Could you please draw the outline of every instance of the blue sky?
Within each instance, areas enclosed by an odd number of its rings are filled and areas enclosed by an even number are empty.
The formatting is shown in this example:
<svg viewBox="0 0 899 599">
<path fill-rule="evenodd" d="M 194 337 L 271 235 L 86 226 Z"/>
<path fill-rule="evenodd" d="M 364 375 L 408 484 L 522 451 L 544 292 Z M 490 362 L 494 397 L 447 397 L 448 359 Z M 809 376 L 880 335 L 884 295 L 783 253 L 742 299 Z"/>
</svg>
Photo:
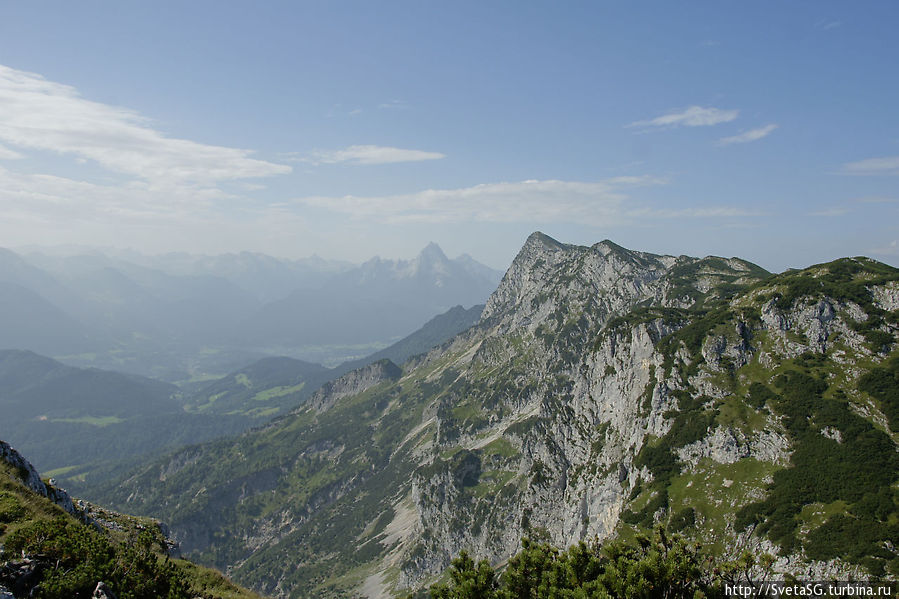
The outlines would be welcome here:
<svg viewBox="0 0 899 599">
<path fill-rule="evenodd" d="M 451 255 L 466 252 L 493 267 L 505 268 L 531 230 L 541 230 L 563 241 L 588 244 L 607 238 L 634 249 L 676 254 L 742 256 L 774 271 L 861 253 L 899 266 L 899 2 L 423 2 L 0 2 L 0 246 L 79 244 L 212 253 L 252 249 L 290 258 L 313 254 L 356 261 L 375 255 L 408 258 L 433 239 Z"/>
</svg>

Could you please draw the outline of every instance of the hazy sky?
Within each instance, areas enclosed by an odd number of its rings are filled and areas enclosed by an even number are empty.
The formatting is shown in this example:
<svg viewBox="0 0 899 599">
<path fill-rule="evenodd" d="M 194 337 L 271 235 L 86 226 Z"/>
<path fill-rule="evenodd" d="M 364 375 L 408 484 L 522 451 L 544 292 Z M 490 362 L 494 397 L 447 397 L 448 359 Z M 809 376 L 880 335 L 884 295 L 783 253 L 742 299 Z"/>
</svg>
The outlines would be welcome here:
<svg viewBox="0 0 899 599">
<path fill-rule="evenodd" d="M 774 270 L 863 253 L 899 266 L 899 1 L 627 2 L 359 1 L 284 2 L 162 1 L 144 2 L 0 2 L 0 246 L 73 243 L 127 247 L 149 252 L 255 250 L 292 258 L 312 254 L 358 261 L 374 255 L 408 258 L 433 239 L 450 255 L 466 252 L 494 267 L 504 268 L 530 232 L 539 229 L 565 242 L 592 243 L 607 238 L 629 248 L 677 254 L 741 256 Z"/>
</svg>

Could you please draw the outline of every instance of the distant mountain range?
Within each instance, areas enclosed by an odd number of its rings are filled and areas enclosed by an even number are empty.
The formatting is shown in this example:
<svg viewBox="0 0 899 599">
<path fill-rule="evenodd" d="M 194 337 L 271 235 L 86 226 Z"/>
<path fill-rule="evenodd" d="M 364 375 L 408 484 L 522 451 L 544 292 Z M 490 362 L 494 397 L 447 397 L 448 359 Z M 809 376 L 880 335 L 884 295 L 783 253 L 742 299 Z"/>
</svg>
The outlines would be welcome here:
<svg viewBox="0 0 899 599">
<path fill-rule="evenodd" d="M 435 243 L 428 245 L 416 259 L 392 261 L 375 258 L 359 266 L 314 257 L 302 260 L 283 260 L 255 253 L 202 256 L 171 254 L 150 257 L 128 252 L 90 253 L 63 256 L 32 251 L 22 255 L 0 248 L 0 349 L 31 350 L 76 365 L 115 369 L 178 382 L 232 371 L 266 356 L 284 356 L 332 364 L 371 353 L 413 332 L 431 318 L 453 306 L 483 304 L 502 275 L 466 256 L 449 260 Z"/>
<path fill-rule="evenodd" d="M 260 347 L 302 345 L 369 343 L 404 336 L 419 328 L 424 322 L 456 305 L 482 304 L 499 282 L 501 275 L 465 256 L 452 260 L 448 259 L 439 247 L 432 242 L 415 259 L 394 261 L 374 258 L 356 268 L 337 274 L 320 288 L 295 291 L 282 300 L 267 304 L 237 327 L 233 339 L 245 340 Z"/>
</svg>

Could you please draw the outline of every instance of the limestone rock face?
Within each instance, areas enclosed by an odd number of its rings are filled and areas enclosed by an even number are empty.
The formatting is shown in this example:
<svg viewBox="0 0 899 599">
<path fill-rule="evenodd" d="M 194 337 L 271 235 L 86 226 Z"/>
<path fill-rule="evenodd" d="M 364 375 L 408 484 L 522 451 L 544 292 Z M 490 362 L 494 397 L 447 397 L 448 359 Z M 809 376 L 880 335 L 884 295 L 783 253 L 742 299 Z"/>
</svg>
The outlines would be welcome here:
<svg viewBox="0 0 899 599">
<path fill-rule="evenodd" d="M 771 365 L 803 355 L 848 350 L 870 357 L 871 351 L 850 323 L 865 319 L 858 305 L 827 297 L 782 308 L 774 299 L 760 304 L 752 295 L 724 305 L 738 317 L 726 325 L 710 326 L 693 356 L 682 347 L 674 354 L 685 366 L 674 369 L 661 341 L 685 325 L 664 310 L 689 308 L 699 293 L 713 293 L 725 275 L 734 280 L 751 280 L 752 266 L 740 260 L 698 259 L 631 252 L 606 241 L 589 248 L 563 245 L 541 234 L 532 234 L 488 303 L 481 321 L 482 335 L 458 381 L 472 379 L 465 388 L 475 388 L 480 373 L 493 372 L 481 397 L 500 404 L 484 411 L 474 427 L 459 422 L 459 408 L 436 411 L 438 438 L 434 454 L 454 457 L 425 459 L 414 480 L 412 495 L 418 516 L 415 534 L 428 539 L 400 573 L 400 586 L 413 587 L 444 570 L 462 548 L 497 563 L 517 553 L 522 537 L 545 539 L 560 547 L 591 538 L 612 536 L 642 483 L 653 480 L 652 472 L 635 464 L 642 450 L 673 430 L 682 397 L 711 408 L 719 404 L 737 405 L 731 373 L 754 362 Z M 766 424 L 754 427 L 711 424 L 697 438 L 675 449 L 684 473 L 748 467 L 766 471 L 789 466 L 792 445 L 779 420 L 764 410 L 752 418 Z M 871 292 L 884 307 L 892 306 L 893 286 Z M 760 497 L 768 479 L 763 477 L 746 490 L 746 498 Z M 516 490 L 490 484 L 504 477 L 519 481 Z M 510 444 L 500 456 L 490 450 L 501 441 Z M 831 566 L 833 572 L 854 572 L 854 565 Z M 725 477 L 720 488 L 725 493 L 735 482 Z M 778 562 L 788 572 L 791 557 Z M 450 395 L 453 402 L 465 402 L 465 397 Z M 514 391 L 497 390 L 510 383 Z"/>
<path fill-rule="evenodd" d="M 330 408 L 336 402 L 342 398 L 360 393 L 381 382 L 399 379 L 403 371 L 387 358 L 353 371 L 333 381 L 326 383 L 310 397 L 309 404 L 317 411 L 324 411 Z"/>
<path fill-rule="evenodd" d="M 539 232 L 530 236 L 485 308 L 481 322 L 483 340 L 473 352 L 469 369 L 459 378 L 473 377 L 482 369 L 507 375 L 522 392 L 501 399 L 501 408 L 488 415 L 486 425 L 470 433 L 438 435 L 439 451 L 474 451 L 465 464 L 436 460 L 420 470 L 413 484 L 413 497 L 419 515 L 418 532 L 431 540 L 425 544 L 430 550 L 401 572 L 401 585 L 412 586 L 446 568 L 450 558 L 463 549 L 499 562 L 515 554 L 523 537 L 539 533 L 559 546 L 612 534 L 640 473 L 633 460 L 648 439 L 664 435 L 672 425 L 667 413 L 678 405 L 671 392 L 684 386 L 677 375 L 664 372 L 665 358 L 655 346 L 679 326 L 660 317 L 649 317 L 607 329 L 615 319 L 627 316 L 642 305 L 677 308 L 691 305 L 691 294 L 708 292 L 724 276 L 740 279 L 752 273 L 752 265 L 739 260 L 706 260 L 633 252 L 606 241 L 588 248 L 561 244 Z M 694 461 L 706 457 L 728 463 L 747 457 L 782 460 L 782 440 L 769 436 L 745 438 L 734 431 L 716 433 L 684 454 Z M 502 470 L 521 480 L 520 491 L 509 496 L 470 497 L 463 471 L 476 463 L 480 472 Z M 730 338 L 712 338 L 703 353 L 710 364 L 717 365 L 724 356 L 746 363 L 751 352 L 740 328 Z M 484 453 L 499 438 L 512 444 L 515 455 L 501 459 Z M 458 420 L 438 409 L 437 430 L 452 430 Z M 680 279 L 684 271 L 703 273 L 686 281 Z M 708 384 L 710 393 L 723 394 Z"/>
<path fill-rule="evenodd" d="M 116 595 L 112 592 L 104 582 L 99 582 L 96 587 L 92 595 L 92 599 L 117 599 Z"/>
</svg>

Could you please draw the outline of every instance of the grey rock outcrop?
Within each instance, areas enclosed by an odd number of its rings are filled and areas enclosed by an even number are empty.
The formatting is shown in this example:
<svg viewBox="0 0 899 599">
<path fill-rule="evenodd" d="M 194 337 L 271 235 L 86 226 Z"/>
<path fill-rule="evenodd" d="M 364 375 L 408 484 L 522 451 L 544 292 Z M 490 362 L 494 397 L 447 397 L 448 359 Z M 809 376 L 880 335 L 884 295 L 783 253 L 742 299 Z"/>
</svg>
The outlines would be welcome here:
<svg viewBox="0 0 899 599">
<path fill-rule="evenodd" d="M 315 410 L 320 412 L 328 409 L 341 398 L 360 393 L 382 382 L 397 379 L 402 375 L 402 370 L 387 358 L 355 370 L 333 381 L 326 383 L 310 397 L 309 403 Z"/>
<path fill-rule="evenodd" d="M 117 597 L 108 587 L 105 583 L 101 581 L 97 585 L 92 595 L 92 599 L 117 599 Z"/>
<path fill-rule="evenodd" d="M 49 499 L 69 513 L 79 518 L 83 517 L 82 513 L 76 509 L 71 498 L 65 490 L 48 485 L 41 479 L 39 474 L 31 464 L 6 442 L 0 440 L 0 458 L 12 466 L 17 473 L 21 482 L 31 490 Z"/>
</svg>

